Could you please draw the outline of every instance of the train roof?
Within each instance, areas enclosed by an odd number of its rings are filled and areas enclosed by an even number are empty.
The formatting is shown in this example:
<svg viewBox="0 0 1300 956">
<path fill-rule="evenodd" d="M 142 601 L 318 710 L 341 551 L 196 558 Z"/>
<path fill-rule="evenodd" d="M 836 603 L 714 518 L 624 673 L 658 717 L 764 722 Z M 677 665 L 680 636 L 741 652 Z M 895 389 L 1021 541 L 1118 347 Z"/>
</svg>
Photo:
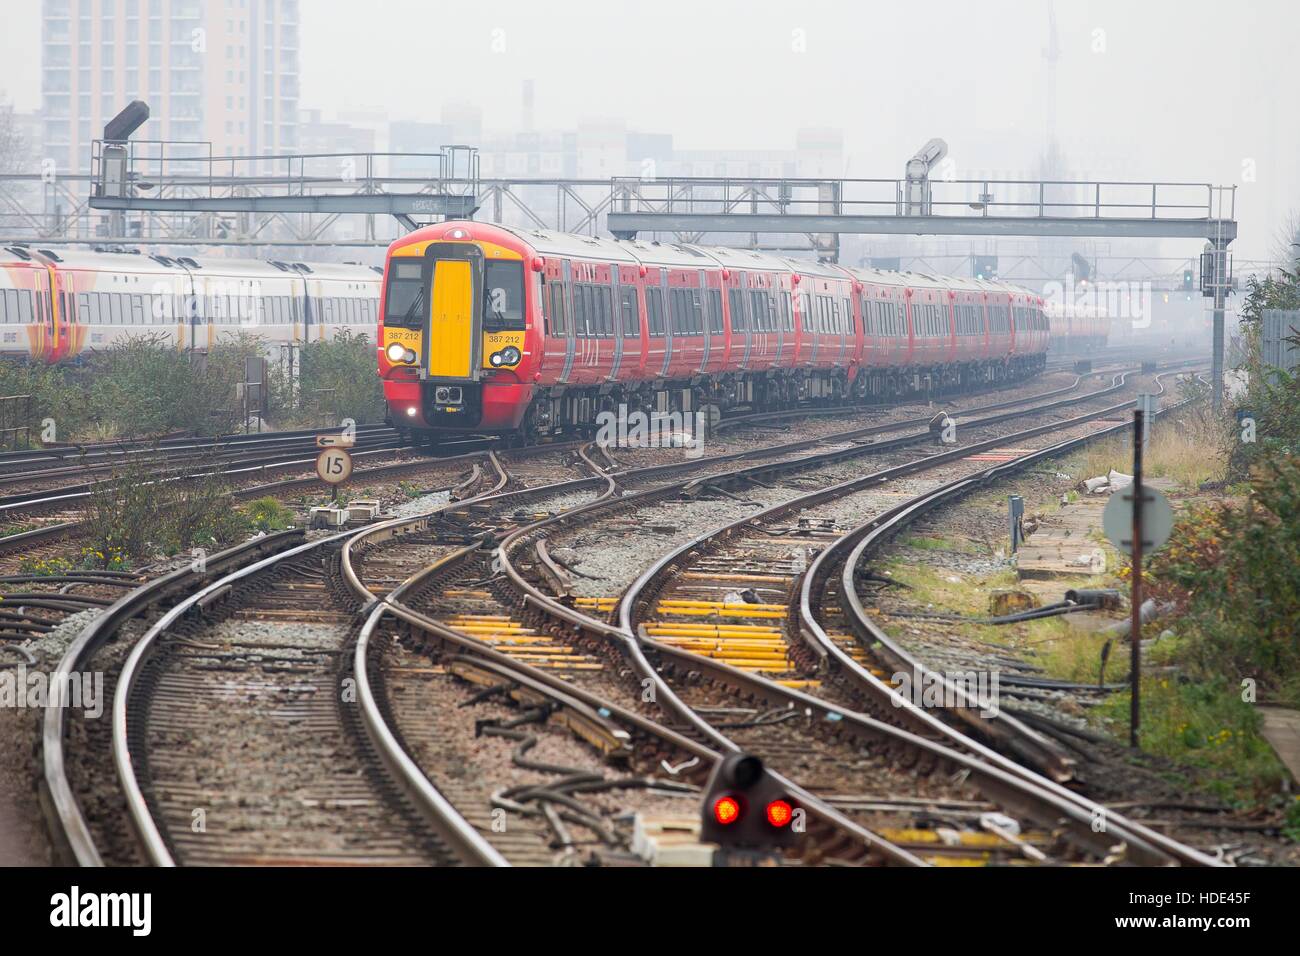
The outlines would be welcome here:
<svg viewBox="0 0 1300 956">
<path fill-rule="evenodd" d="M 108 252 L 78 248 L 56 249 L 33 247 L 29 250 L 48 260 L 58 269 L 85 271 L 119 272 L 164 275 L 177 275 L 177 268 L 160 262 L 147 255 L 122 252 Z"/>
<path fill-rule="evenodd" d="M 344 279 L 354 281 L 379 281 L 382 273 L 379 269 L 359 263 L 306 263 L 293 262 L 285 264 L 291 267 L 303 266 L 307 270 L 304 274 L 308 277 L 331 279 Z"/>
<path fill-rule="evenodd" d="M 788 272 L 796 271 L 790 260 L 761 251 L 718 246 L 697 246 L 697 248 L 725 267 L 735 269 Z"/>
<path fill-rule="evenodd" d="M 633 243 L 623 244 L 615 240 L 543 230 L 524 230 L 501 227 L 535 248 L 538 254 L 560 256 L 571 258 L 597 258 L 626 263 L 635 263 L 639 259 L 630 249 Z"/>
<path fill-rule="evenodd" d="M 21 251 L 32 257 L 28 261 L 11 247 L 0 248 L 0 261 L 14 265 L 42 266 L 47 261 L 57 268 L 86 271 L 125 272 L 143 274 L 172 275 L 186 271 L 195 271 L 201 274 L 268 276 L 299 275 L 352 280 L 378 280 L 379 274 L 368 266 L 352 263 L 307 263 L 205 256 L 182 256 L 148 255 L 138 251 L 109 251 L 90 248 L 58 248 L 43 246 L 21 246 Z"/>
</svg>

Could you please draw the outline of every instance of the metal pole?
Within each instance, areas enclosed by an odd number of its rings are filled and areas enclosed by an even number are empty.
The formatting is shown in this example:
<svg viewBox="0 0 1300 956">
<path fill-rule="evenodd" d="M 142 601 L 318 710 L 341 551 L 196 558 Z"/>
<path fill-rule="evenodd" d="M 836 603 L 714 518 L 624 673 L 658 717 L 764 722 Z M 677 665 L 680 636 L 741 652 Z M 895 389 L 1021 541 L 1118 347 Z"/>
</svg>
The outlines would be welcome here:
<svg viewBox="0 0 1300 956">
<path fill-rule="evenodd" d="M 1226 287 L 1225 269 L 1226 261 L 1226 246 L 1219 240 L 1214 240 L 1212 253 L 1214 292 L 1212 362 L 1212 410 L 1218 412 L 1222 407 L 1224 388 L 1224 347 Z"/>
<path fill-rule="evenodd" d="M 1143 542 L 1142 514 L 1144 499 L 1142 467 L 1144 415 L 1141 409 L 1134 411 L 1134 470 L 1132 486 L 1133 517 L 1132 522 L 1131 632 L 1131 676 L 1130 746 L 1136 749 L 1139 745 L 1140 705 L 1140 656 Z"/>
<path fill-rule="evenodd" d="M 1008 508 L 1010 543 L 1010 549 L 1012 553 L 1017 552 L 1022 542 L 1023 527 L 1022 523 L 1024 511 L 1023 497 L 1018 495 L 1010 495 L 1008 499 Z"/>
</svg>

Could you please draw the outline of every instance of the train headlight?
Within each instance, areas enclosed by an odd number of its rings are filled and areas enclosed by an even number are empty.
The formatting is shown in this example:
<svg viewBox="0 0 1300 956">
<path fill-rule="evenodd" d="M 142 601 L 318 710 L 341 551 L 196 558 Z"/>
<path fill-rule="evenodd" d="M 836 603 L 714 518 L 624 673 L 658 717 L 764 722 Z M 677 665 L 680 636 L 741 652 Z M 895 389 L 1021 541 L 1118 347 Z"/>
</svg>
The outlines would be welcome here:
<svg viewBox="0 0 1300 956">
<path fill-rule="evenodd" d="M 400 343 L 394 342 L 387 347 L 385 353 L 390 362 L 395 363 L 404 361 L 408 351 L 406 347 Z"/>
<path fill-rule="evenodd" d="M 490 365 L 494 367 L 513 366 L 518 364 L 522 357 L 520 350 L 514 346 L 507 346 L 507 347 L 491 354 L 489 358 Z"/>
</svg>

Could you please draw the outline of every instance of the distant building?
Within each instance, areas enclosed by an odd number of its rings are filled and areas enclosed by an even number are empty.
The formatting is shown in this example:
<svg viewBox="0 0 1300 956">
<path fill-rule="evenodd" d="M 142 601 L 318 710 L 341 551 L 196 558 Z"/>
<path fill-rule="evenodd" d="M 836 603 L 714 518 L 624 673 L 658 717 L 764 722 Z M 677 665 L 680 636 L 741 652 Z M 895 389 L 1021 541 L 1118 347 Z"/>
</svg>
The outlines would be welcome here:
<svg viewBox="0 0 1300 956">
<path fill-rule="evenodd" d="M 302 110 L 299 134 L 299 148 L 303 154 L 348 153 L 362 154 L 376 152 L 376 134 L 373 128 L 354 125 L 343 121 L 325 121 L 320 110 Z"/>
<path fill-rule="evenodd" d="M 247 155 L 298 149 L 299 0 L 43 0 L 42 73 L 44 155 L 63 170 L 88 171 L 92 140 L 101 137 L 104 124 L 134 99 L 144 100 L 151 108 L 151 120 L 136 134 L 136 139 L 210 141 L 213 155 Z"/>
<path fill-rule="evenodd" d="M 438 154 L 442 146 L 453 143 L 454 137 L 450 126 L 442 123 L 411 121 L 393 121 L 389 127 L 389 152 L 409 155 L 389 158 L 388 168 L 390 175 L 420 179 L 436 179 L 440 172 L 440 163 L 436 156 L 426 154 Z"/>
</svg>

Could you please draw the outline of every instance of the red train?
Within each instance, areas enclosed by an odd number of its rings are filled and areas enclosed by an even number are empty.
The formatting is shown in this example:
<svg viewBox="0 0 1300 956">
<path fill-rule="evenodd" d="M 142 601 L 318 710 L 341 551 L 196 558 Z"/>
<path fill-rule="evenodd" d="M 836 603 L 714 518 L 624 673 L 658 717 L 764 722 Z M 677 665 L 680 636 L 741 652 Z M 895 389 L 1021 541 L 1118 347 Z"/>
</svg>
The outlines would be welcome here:
<svg viewBox="0 0 1300 956">
<path fill-rule="evenodd" d="M 1074 303 L 1064 304 L 1049 301 L 1044 307 L 1048 317 L 1050 334 L 1049 349 L 1052 355 L 1070 356 L 1094 354 L 1106 347 L 1111 323 L 1110 316 L 1102 309 L 1095 306 Z"/>
<path fill-rule="evenodd" d="M 815 264 L 758 252 L 528 231 L 475 222 L 446 222 L 422 228 L 394 242 L 388 250 L 382 296 L 378 364 L 392 421 L 400 428 L 433 437 L 448 431 L 510 434 L 529 440 L 548 434 L 591 428 L 601 412 L 619 409 L 658 412 L 788 407 L 803 402 L 871 401 L 913 394 L 947 392 L 1030 377 L 1043 369 L 1050 334 L 1041 296 L 1001 282 Z"/>
</svg>

